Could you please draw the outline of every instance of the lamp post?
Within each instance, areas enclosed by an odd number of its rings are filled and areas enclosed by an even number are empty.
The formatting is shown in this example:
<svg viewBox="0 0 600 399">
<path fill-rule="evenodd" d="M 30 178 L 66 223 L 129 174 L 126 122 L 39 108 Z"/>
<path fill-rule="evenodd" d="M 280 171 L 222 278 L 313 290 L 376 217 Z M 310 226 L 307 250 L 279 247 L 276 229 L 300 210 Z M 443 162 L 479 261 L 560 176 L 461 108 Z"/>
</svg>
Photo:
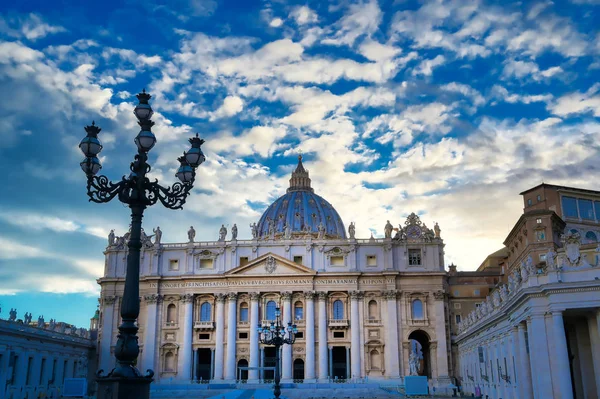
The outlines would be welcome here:
<svg viewBox="0 0 600 399">
<path fill-rule="evenodd" d="M 131 230 L 128 245 L 127 266 L 121 311 L 122 323 L 118 328 L 119 332 L 115 348 L 116 366 L 107 375 L 103 375 L 104 370 L 97 370 L 98 398 L 148 398 L 150 386 L 154 372 L 149 369 L 144 376 L 135 366 L 139 351 L 136 321 L 139 315 L 139 279 L 142 217 L 145 209 L 159 201 L 166 207 L 172 209 L 182 209 L 187 197 L 192 189 L 195 178 L 195 169 L 206 160 L 200 148 L 204 141 L 197 135 L 189 140 L 192 148 L 177 160 L 181 163 L 175 176 L 181 181 L 175 183 L 170 187 L 162 187 L 157 180 L 152 181 L 146 176 L 151 170 L 148 160 L 148 153 L 156 143 L 156 138 L 151 130 L 154 123 L 151 119 L 153 111 L 148 102 L 152 96 L 144 91 L 136 96 L 140 102 L 133 111 L 138 120 L 141 130 L 134 141 L 138 150 L 130 167 L 130 175 L 117 182 L 112 182 L 105 176 L 96 176 L 102 167 L 97 156 L 103 148 L 97 137 L 101 130 L 94 122 L 85 128 L 87 135 L 81 142 L 79 146 L 85 156 L 80 165 L 87 177 L 87 193 L 90 202 L 107 203 L 116 197 L 131 209 Z"/>
<path fill-rule="evenodd" d="M 279 398 L 281 393 L 280 380 L 280 357 L 279 355 L 280 347 L 286 344 L 293 344 L 295 341 L 297 331 L 297 327 L 290 322 L 285 328 L 281 322 L 281 313 L 278 307 L 275 311 L 276 321 L 271 321 L 270 325 L 265 325 L 259 324 L 257 328 L 260 343 L 276 347 L 275 348 L 275 365 L 274 380 L 275 378 L 274 393 L 275 399 Z"/>
</svg>

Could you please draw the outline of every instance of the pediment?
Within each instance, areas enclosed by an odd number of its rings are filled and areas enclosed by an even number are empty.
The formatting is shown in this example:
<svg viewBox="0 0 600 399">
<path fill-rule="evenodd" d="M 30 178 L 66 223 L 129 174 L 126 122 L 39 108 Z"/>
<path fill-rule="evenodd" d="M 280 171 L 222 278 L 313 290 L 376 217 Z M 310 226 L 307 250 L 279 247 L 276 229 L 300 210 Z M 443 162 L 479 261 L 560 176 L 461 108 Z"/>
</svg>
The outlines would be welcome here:
<svg viewBox="0 0 600 399">
<path fill-rule="evenodd" d="M 283 275 L 316 275 L 315 271 L 302 265 L 298 264 L 280 256 L 272 253 L 268 253 L 257 258 L 245 265 L 234 268 L 224 273 L 225 275 L 244 276 L 268 275 L 272 276 Z"/>
</svg>

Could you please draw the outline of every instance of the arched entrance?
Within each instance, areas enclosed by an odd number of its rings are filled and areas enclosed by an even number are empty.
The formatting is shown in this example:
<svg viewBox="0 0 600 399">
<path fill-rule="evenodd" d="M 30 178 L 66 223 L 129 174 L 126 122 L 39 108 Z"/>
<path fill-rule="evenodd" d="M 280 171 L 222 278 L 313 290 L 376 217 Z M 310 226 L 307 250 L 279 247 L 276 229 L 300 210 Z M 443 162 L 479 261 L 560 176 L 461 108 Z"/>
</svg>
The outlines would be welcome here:
<svg viewBox="0 0 600 399">
<path fill-rule="evenodd" d="M 238 362 L 237 366 L 238 366 L 238 379 L 241 380 L 247 380 L 248 378 L 248 370 L 240 370 L 239 368 L 242 367 L 248 367 L 248 361 L 245 359 L 240 359 Z"/>
<path fill-rule="evenodd" d="M 411 333 L 408 338 L 410 343 L 409 354 L 414 351 L 415 351 L 420 361 L 420 366 L 418 371 L 419 375 L 426 376 L 429 378 L 432 378 L 431 369 L 430 340 L 429 335 L 425 332 L 421 330 L 416 330 Z"/>
<path fill-rule="evenodd" d="M 304 380 L 304 361 L 301 359 L 295 359 L 293 365 L 293 379 L 296 380 Z"/>
</svg>

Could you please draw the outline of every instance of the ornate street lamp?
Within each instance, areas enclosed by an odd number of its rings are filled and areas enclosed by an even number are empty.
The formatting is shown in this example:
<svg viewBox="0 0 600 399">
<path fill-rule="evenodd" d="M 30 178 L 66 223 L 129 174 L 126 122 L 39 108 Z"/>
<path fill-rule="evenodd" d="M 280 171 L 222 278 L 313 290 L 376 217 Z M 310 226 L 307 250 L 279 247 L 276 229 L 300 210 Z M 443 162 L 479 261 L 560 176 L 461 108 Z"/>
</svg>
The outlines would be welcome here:
<svg viewBox="0 0 600 399">
<path fill-rule="evenodd" d="M 276 357 L 275 364 L 274 381 L 275 379 L 274 392 L 275 399 L 279 399 L 281 393 L 280 380 L 280 348 L 285 344 L 292 345 L 295 341 L 297 331 L 297 327 L 290 322 L 286 327 L 283 326 L 280 319 L 281 315 L 280 309 L 276 308 L 275 312 L 276 320 L 271 322 L 270 325 L 263 325 L 259 324 L 257 328 L 260 343 L 271 346 L 275 346 L 275 353 Z"/>
<path fill-rule="evenodd" d="M 101 129 L 93 123 L 85 128 L 87 135 L 81 142 L 79 146 L 86 158 L 79 164 L 87 176 L 87 193 L 90 201 L 98 203 L 107 203 L 116 197 L 131 209 L 131 230 L 128 245 L 127 269 L 121 311 L 122 323 L 119 327 L 118 339 L 115 347 L 116 367 L 104 377 L 103 370 L 98 370 L 98 398 L 148 398 L 150 386 L 154 372 L 149 369 L 144 376 L 135 366 L 139 351 L 136 321 L 139 315 L 139 279 L 142 217 L 145 208 L 160 201 L 166 208 L 181 210 L 194 184 L 196 168 L 206 160 L 200 148 L 204 141 L 197 136 L 189 140 L 193 147 L 179 159 L 180 166 L 175 176 L 180 180 L 169 187 L 164 187 L 146 177 L 151 168 L 148 162 L 148 153 L 156 143 L 156 138 L 151 130 L 154 123 L 151 119 L 153 112 L 148 102 L 152 96 L 144 91 L 137 95 L 139 102 L 134 111 L 141 129 L 134 141 L 138 149 L 130 168 L 131 173 L 118 182 L 112 182 L 105 176 L 96 176 L 102 166 L 97 156 L 103 148 L 97 137 Z"/>
</svg>

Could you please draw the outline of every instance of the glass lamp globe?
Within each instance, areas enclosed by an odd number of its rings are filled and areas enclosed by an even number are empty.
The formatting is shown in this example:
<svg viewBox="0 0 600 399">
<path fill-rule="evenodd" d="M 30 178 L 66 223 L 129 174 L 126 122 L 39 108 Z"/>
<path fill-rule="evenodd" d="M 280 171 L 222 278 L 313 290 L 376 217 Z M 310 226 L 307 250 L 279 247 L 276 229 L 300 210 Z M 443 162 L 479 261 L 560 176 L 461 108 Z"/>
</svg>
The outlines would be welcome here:
<svg viewBox="0 0 600 399">
<path fill-rule="evenodd" d="M 197 167 L 205 161 L 205 157 L 203 153 L 200 148 L 198 148 L 192 147 L 189 151 L 185 153 L 185 157 L 188 164 L 193 167 Z"/>
<path fill-rule="evenodd" d="M 96 137 L 90 136 L 88 135 L 80 141 L 79 147 L 83 153 L 87 157 L 93 157 L 98 155 L 101 151 L 103 147 L 100 142 Z"/>
<path fill-rule="evenodd" d="M 102 167 L 98 158 L 94 156 L 92 157 L 87 157 L 79 164 L 86 175 L 96 175 Z"/>
<path fill-rule="evenodd" d="M 275 316 L 278 317 L 282 316 L 281 315 L 280 309 L 278 308 L 276 308 L 275 312 Z"/>
<path fill-rule="evenodd" d="M 176 177 L 183 183 L 187 183 L 192 182 L 192 181 L 194 177 L 194 170 L 191 166 L 186 163 L 185 158 L 184 156 L 178 158 L 179 163 L 180 161 L 180 166 L 176 174 Z"/>
<path fill-rule="evenodd" d="M 153 111 L 150 105 L 148 104 L 140 103 L 135 107 L 134 111 L 133 111 L 135 115 L 140 121 L 144 121 L 149 119 L 153 116 Z"/>
<path fill-rule="evenodd" d="M 152 132 L 146 130 L 142 130 L 135 139 L 135 143 L 139 150 L 146 152 L 150 151 L 156 143 L 156 138 Z"/>
</svg>

